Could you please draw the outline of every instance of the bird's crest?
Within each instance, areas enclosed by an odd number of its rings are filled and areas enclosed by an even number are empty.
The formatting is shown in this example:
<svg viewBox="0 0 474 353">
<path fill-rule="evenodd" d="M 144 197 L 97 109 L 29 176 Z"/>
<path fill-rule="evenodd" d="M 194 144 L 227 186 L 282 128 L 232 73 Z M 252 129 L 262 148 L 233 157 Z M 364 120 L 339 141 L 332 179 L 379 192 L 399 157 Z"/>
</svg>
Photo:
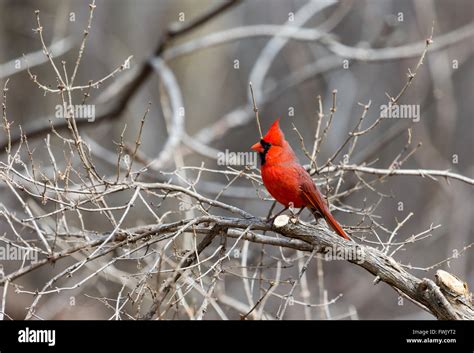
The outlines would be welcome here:
<svg viewBox="0 0 474 353">
<path fill-rule="evenodd" d="M 279 126 L 279 124 L 280 118 L 277 118 L 267 132 L 263 139 L 264 141 L 268 142 L 273 145 L 279 146 L 283 146 L 282 145 L 284 141 L 284 135 Z"/>
</svg>

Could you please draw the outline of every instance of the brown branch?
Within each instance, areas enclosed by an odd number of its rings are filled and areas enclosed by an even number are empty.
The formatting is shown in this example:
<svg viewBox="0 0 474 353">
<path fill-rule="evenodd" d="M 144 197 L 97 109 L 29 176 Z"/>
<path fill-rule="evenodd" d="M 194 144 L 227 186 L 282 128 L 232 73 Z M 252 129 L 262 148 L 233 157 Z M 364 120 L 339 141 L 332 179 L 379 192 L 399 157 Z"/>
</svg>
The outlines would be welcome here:
<svg viewBox="0 0 474 353">
<path fill-rule="evenodd" d="M 188 253 L 188 256 L 184 257 L 180 264 L 177 266 L 175 275 L 169 278 L 163 285 L 159 291 L 159 298 L 155 299 L 154 302 L 148 311 L 144 316 L 143 319 L 151 319 L 158 313 L 160 306 L 165 298 L 173 287 L 174 284 L 179 280 L 183 273 L 183 271 L 179 269 L 188 267 L 194 263 L 201 252 L 210 245 L 215 236 L 219 234 L 222 230 L 221 226 L 215 225 L 213 229 L 199 244 L 196 251 L 193 250 Z"/>
<path fill-rule="evenodd" d="M 337 250 L 338 253 L 349 254 L 359 254 L 359 256 L 347 259 L 347 261 L 360 266 L 392 287 L 399 290 L 413 300 L 423 305 L 429 309 L 431 313 L 439 319 L 452 320 L 465 319 L 474 320 L 474 314 L 460 306 L 456 307 L 452 306 L 436 284 L 432 280 L 426 279 L 420 279 L 406 271 L 391 257 L 374 248 L 347 241 L 339 237 L 332 236 L 332 232 L 322 231 L 312 226 L 299 223 L 295 224 L 289 221 L 286 225 L 276 229 L 279 233 L 288 237 L 294 238 L 305 241 L 313 245 L 319 252 L 323 253 L 329 250 Z"/>
<path fill-rule="evenodd" d="M 316 251 L 320 254 L 324 254 L 329 251 L 334 251 L 338 253 L 357 255 L 348 257 L 347 261 L 363 268 L 384 282 L 426 308 L 438 319 L 447 319 L 452 320 L 465 319 L 474 320 L 474 313 L 472 302 L 467 295 L 465 299 L 447 290 L 437 277 L 437 284 L 429 279 L 421 279 L 409 273 L 393 258 L 374 248 L 342 239 L 326 228 L 317 227 L 303 223 L 281 222 L 281 217 L 276 226 L 255 218 L 251 219 L 231 218 L 212 216 L 205 216 L 195 219 L 196 233 L 207 234 L 198 247 L 198 254 L 207 247 L 216 235 L 216 228 L 221 233 L 236 238 L 241 235 L 244 230 L 250 227 L 256 231 L 273 231 L 283 236 L 280 243 L 272 243 L 272 239 L 279 239 L 274 237 L 250 234 L 244 238 L 253 242 L 291 247 L 308 252 Z M 136 242 L 140 239 L 166 234 L 180 228 L 190 220 L 185 220 L 174 223 L 157 225 L 142 226 L 118 232 L 113 240 L 119 243 L 111 248 L 115 248 L 126 242 Z M 81 250 L 86 247 L 77 247 L 58 254 L 53 254 L 51 259 L 32 264 L 17 274 L 11 274 L 0 279 L 0 286 L 7 281 L 11 282 L 25 274 L 47 263 Z M 187 268 L 197 259 L 194 251 L 185 257 L 175 274 L 172 281 L 167 283 L 160 291 L 162 299 L 167 294 L 182 274 L 179 268 Z M 152 318 L 158 310 L 159 304 L 157 300 L 143 318 Z M 100 240 L 96 240 L 89 246 L 98 246 L 103 242 L 105 235 Z M 139 234 L 128 240 L 123 240 L 128 234 Z M 159 239 L 169 239 L 168 235 Z M 101 253 L 97 257 L 105 255 Z"/>
<path fill-rule="evenodd" d="M 235 5 L 241 2 L 241 0 L 230 0 L 212 7 L 194 19 L 181 25 L 174 23 L 169 26 L 157 45 L 152 57 L 159 57 L 163 53 L 165 49 L 174 39 L 183 35 L 205 24 Z M 111 107 L 107 107 L 104 111 L 98 113 L 94 122 L 104 121 L 110 119 L 118 119 L 130 100 L 139 90 L 151 75 L 153 69 L 150 61 L 146 61 L 125 84 L 121 89 L 116 100 Z M 30 139 L 40 137 L 51 129 L 49 124 L 33 126 L 27 128 L 26 136 Z M 61 121 L 54 124 L 55 129 L 59 131 L 68 128 L 68 121 Z M 21 139 L 21 135 L 17 133 L 11 136 L 11 144 L 17 144 Z M 4 152 L 8 142 L 5 142 L 0 145 L 0 153 Z M 88 121 L 82 119 L 77 121 L 77 125 L 85 124 Z"/>
</svg>

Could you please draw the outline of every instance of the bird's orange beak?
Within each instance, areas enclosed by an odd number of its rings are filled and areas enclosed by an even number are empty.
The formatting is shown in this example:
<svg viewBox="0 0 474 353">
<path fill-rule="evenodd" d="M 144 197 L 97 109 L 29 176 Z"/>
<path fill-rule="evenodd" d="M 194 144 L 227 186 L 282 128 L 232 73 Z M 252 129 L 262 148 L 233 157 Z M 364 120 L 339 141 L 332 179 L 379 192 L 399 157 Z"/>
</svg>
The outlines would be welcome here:
<svg viewBox="0 0 474 353">
<path fill-rule="evenodd" d="M 264 152 L 264 149 L 260 142 L 259 142 L 255 143 L 255 144 L 251 146 L 251 149 L 257 152 L 262 153 Z"/>
</svg>

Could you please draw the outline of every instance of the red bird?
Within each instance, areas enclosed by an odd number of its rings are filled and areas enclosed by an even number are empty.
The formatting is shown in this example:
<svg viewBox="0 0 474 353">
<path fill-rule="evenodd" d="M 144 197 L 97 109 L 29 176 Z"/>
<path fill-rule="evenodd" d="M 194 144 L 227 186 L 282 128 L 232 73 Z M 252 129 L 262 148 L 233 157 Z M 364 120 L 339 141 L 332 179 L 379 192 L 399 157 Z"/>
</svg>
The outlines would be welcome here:
<svg viewBox="0 0 474 353">
<path fill-rule="evenodd" d="M 250 148 L 259 153 L 261 164 L 261 174 L 263 182 L 269 193 L 280 203 L 287 207 L 301 208 L 308 207 L 317 218 L 316 213 L 322 215 L 326 221 L 337 234 L 349 241 L 349 237 L 331 214 L 328 205 L 314 183 L 310 175 L 301 165 L 293 150 L 284 137 L 284 135 L 279 126 L 279 119 L 277 119 L 262 139 Z"/>
</svg>

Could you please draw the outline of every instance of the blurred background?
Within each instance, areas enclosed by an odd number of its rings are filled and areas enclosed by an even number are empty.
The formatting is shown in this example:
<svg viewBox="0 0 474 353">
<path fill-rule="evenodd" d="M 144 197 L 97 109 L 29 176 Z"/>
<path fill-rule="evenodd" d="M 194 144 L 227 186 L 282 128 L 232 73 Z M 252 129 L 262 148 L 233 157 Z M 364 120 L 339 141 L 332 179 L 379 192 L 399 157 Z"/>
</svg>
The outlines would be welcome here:
<svg viewBox="0 0 474 353">
<path fill-rule="evenodd" d="M 388 119 L 359 139 L 350 163 L 372 162 L 372 167 L 387 168 L 408 142 L 407 128 L 411 128 L 411 150 L 422 143 L 401 168 L 446 170 L 473 177 L 473 160 L 474 4 L 471 0 L 356 1 L 326 2 L 322 1 L 258 0 L 238 3 L 208 23 L 168 43 L 162 56 L 174 74 L 181 91 L 185 113 L 185 135 L 180 145 L 184 165 L 223 170 L 211 156 L 216 151 L 246 152 L 259 138 L 249 99 L 248 81 L 253 81 L 263 130 L 280 116 L 282 129 L 303 163 L 308 163 L 292 124 L 299 130 L 308 148 L 313 145 L 318 113 L 317 96 L 321 96 L 325 115 L 331 111 L 333 90 L 337 90 L 337 110 L 318 156 L 318 163 L 323 164 L 341 145 L 358 122 L 363 110 L 359 103 L 372 105 L 362 126 L 369 127 L 380 115 L 380 106 L 387 103 L 387 95 L 395 96 L 407 81 L 408 68 L 414 69 L 433 26 L 433 43 L 415 79 L 399 103 L 420 105 L 420 120 Z M 437 225 L 431 236 L 410 245 L 395 254 L 396 261 L 421 268 L 408 270 L 418 277 L 432 277 L 438 268 L 444 269 L 474 286 L 474 252 L 469 248 L 457 258 L 456 254 L 474 241 L 472 199 L 472 186 L 457 180 L 411 176 L 389 176 L 375 186 L 378 191 L 387 195 L 377 207 L 378 223 L 391 230 L 410 213 L 414 214 L 398 232 L 396 238 L 401 241 Z M 41 43 L 33 29 L 37 27 L 34 11 L 39 9 L 46 43 L 60 43 L 53 52 L 56 62 L 65 61 L 72 70 L 89 16 L 88 1 L 28 1 L 0 0 L 0 75 L 2 87 L 8 77 L 8 116 L 16 130 L 21 126 L 25 133 L 54 119 L 55 106 L 61 103 L 57 95 L 44 93 L 28 76 L 22 55 L 41 51 Z M 171 23 L 189 21 L 219 1 L 165 0 L 98 0 L 82 62 L 75 82 L 82 85 L 106 76 L 132 55 L 131 72 L 149 59 Z M 373 285 L 373 276 L 362 269 L 343 261 L 314 261 L 306 273 L 311 303 L 323 304 L 324 288 L 327 300 L 339 298 L 328 307 L 330 314 L 314 306 L 309 317 L 303 305 L 293 304 L 286 312 L 286 319 L 321 318 L 366 319 L 427 319 L 431 316 L 384 284 Z M 91 144 L 92 154 L 101 175 L 114 175 L 117 144 L 126 124 L 124 139 L 133 146 L 148 102 L 152 104 L 142 135 L 141 156 L 154 159 L 162 149 L 168 136 L 166 120 L 162 108 L 160 80 L 154 72 L 141 86 L 117 117 L 79 125 L 82 134 Z M 110 308 L 94 298 L 117 297 L 117 285 L 106 280 L 94 279 L 89 286 L 46 297 L 37 314 L 44 318 L 65 319 L 97 319 L 110 317 Z M 291 25 L 300 21 L 301 27 L 321 30 L 322 40 L 280 39 L 281 49 L 269 54 L 270 35 L 248 36 L 212 46 L 187 51 L 186 43 L 234 28 L 257 25 Z M 257 196 L 256 185 L 241 177 L 219 199 L 261 217 L 267 216 L 272 201 Z M 60 263 L 53 267 L 45 267 L 19 279 L 18 283 L 29 291 L 39 288 L 65 265 Z M 366 187 L 341 199 L 339 206 L 359 209 L 379 201 L 379 195 Z M 13 318 L 22 320 L 32 295 L 9 292 L 7 314 Z M 247 302 L 241 277 L 225 274 L 221 290 L 239 302 Z M 224 186 L 230 179 L 218 173 L 204 173 L 201 182 L 203 194 L 215 198 L 216 185 Z M 42 169 L 49 166 L 44 141 L 46 133 L 28 140 Z M 294 251 L 265 248 L 269 260 L 265 276 L 272 279 L 275 275 L 274 258 L 299 256 Z M 30 69 L 44 83 L 56 88 L 57 84 L 52 66 L 45 62 Z M 153 218 L 140 206 L 132 210 L 124 225 L 130 227 L 153 222 Z M 111 231 L 99 214 L 88 213 L 83 220 L 89 230 Z M 102 102 L 100 94 L 131 73 L 124 71 L 91 92 L 91 101 Z M 22 215 L 22 208 L 8 190 L 2 185 L 0 203 Z M 343 225 L 357 226 L 362 219 L 354 213 L 333 211 Z M 249 244 L 249 268 L 259 263 L 263 247 L 257 244 Z M 283 266 L 281 279 L 286 281 L 298 274 L 298 260 Z M 229 318 L 239 318 L 238 304 L 228 302 L 224 307 Z M 275 314 L 282 298 L 271 297 L 265 311 Z M 339 191 L 349 188 L 356 179 L 349 171 Z M 3 269 L 6 274 L 19 267 L 19 262 L 3 262 Z M 0 222 L 0 233 L 8 237 L 12 231 L 3 218 Z M 162 171 L 171 173 L 177 166 L 175 159 L 163 166 Z M 229 259 L 229 271 L 238 272 L 240 261 Z M 115 195 L 114 203 L 123 204 L 130 194 Z M 373 49 L 366 58 L 359 56 L 357 49 Z M 290 288 L 287 282 L 276 292 L 283 296 Z M 53 148 L 62 151 L 62 142 L 53 139 Z M 210 308 L 205 318 L 218 318 Z M 192 178 L 198 173 L 192 169 L 185 177 Z M 300 300 L 302 294 L 298 287 L 294 300 Z M 347 148 L 333 163 L 340 163 Z M 384 48 L 397 48 L 385 55 Z M 77 92 L 75 98 L 80 100 L 84 92 Z M 124 271 L 136 265 L 123 264 Z M 3 132 L 0 138 L 2 145 L 6 140 Z M 333 191 L 338 180 L 330 182 Z M 114 101 L 113 91 L 107 101 Z M 446 259 L 437 267 L 430 267 Z"/>
</svg>

